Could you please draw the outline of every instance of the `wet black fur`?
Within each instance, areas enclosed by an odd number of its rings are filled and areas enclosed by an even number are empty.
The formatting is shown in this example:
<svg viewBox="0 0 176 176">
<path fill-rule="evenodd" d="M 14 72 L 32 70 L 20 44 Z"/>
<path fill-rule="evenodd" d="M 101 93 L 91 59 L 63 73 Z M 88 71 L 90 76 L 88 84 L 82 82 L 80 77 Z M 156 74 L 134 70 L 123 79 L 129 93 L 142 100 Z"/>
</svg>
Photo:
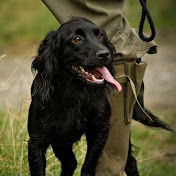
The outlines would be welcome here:
<svg viewBox="0 0 176 176">
<path fill-rule="evenodd" d="M 109 131 L 109 123 L 111 112 L 110 106 L 107 100 L 105 92 L 105 84 L 99 85 L 90 83 L 73 71 L 72 65 L 79 65 L 92 68 L 105 65 L 113 75 L 112 56 L 115 49 L 107 39 L 104 31 L 88 20 L 81 18 L 74 18 L 64 24 L 56 31 L 52 31 L 46 35 L 45 39 L 41 43 L 39 47 L 37 56 L 32 64 L 32 70 L 37 72 L 31 88 L 32 101 L 29 109 L 28 130 L 30 139 L 28 143 L 28 158 L 30 169 L 30 174 L 33 176 L 44 176 L 45 172 L 46 162 L 45 155 L 47 148 L 51 145 L 56 156 L 61 161 L 62 167 L 62 171 L 61 176 L 69 176 L 73 175 L 77 162 L 72 151 L 72 147 L 73 143 L 79 140 L 85 132 L 88 147 L 85 161 L 82 167 L 81 176 L 94 176 L 97 163 L 107 139 Z M 105 50 L 109 52 L 109 57 L 99 58 L 96 53 L 102 50 Z M 82 38 L 82 42 L 75 43 L 74 38 L 79 35 Z"/>
<path fill-rule="evenodd" d="M 72 151 L 72 144 L 80 139 L 81 135 L 85 133 L 86 135 L 88 146 L 88 150 L 84 164 L 81 172 L 82 176 L 91 176 L 95 175 L 95 170 L 97 162 L 108 136 L 109 128 L 109 121 L 111 112 L 110 107 L 105 95 L 105 88 L 108 88 L 108 84 L 103 85 L 94 85 L 90 84 L 72 71 L 71 66 L 74 65 L 81 65 L 91 67 L 106 65 L 112 74 L 114 73 L 112 65 L 112 57 L 101 61 L 96 56 L 96 54 L 99 50 L 108 49 L 111 56 L 115 50 L 111 43 L 107 40 L 105 32 L 87 20 L 82 18 L 74 18 L 63 25 L 56 31 L 52 31 L 46 35 L 45 39 L 41 43 L 38 50 L 38 54 L 32 65 L 32 69 L 36 74 L 31 89 L 32 100 L 29 111 L 28 128 L 30 139 L 28 145 L 28 157 L 31 176 L 41 176 L 45 175 L 46 160 L 45 155 L 48 146 L 51 145 L 56 156 L 62 162 L 62 176 L 71 176 L 76 168 L 77 162 Z M 138 176 L 137 165 L 135 158 L 132 155 L 132 147 L 130 141 L 129 146 L 128 157 L 125 171 L 128 176 Z M 140 120 L 135 117 L 135 111 L 134 109 L 133 119 L 136 120 L 145 125 L 156 128 L 161 128 L 172 131 L 172 129 L 149 111 L 145 110 L 153 118 L 153 123 L 149 125 L 148 121 Z M 78 34 L 81 35 L 89 35 L 89 38 L 85 44 L 79 45 L 74 45 L 72 42 L 73 37 Z M 101 39 L 97 39 L 98 33 L 101 33 L 103 37 Z M 77 30 L 78 28 L 80 28 L 84 30 Z M 93 28 L 97 30 L 92 31 Z"/>
</svg>

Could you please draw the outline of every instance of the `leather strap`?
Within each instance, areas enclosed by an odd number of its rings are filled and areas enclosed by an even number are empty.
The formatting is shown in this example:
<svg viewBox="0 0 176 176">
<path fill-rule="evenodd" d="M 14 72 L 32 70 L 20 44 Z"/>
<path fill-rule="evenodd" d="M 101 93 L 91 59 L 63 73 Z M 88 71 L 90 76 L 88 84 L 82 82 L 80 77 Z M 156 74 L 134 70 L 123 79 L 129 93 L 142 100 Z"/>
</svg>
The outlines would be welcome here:
<svg viewBox="0 0 176 176">
<path fill-rule="evenodd" d="M 150 124 L 153 122 L 152 118 L 146 113 L 139 101 L 137 97 L 135 85 L 131 78 L 129 76 L 125 75 L 119 75 L 118 78 L 125 77 L 127 78 L 130 83 L 132 90 L 133 93 L 137 103 L 143 113 L 143 114 Z"/>
</svg>

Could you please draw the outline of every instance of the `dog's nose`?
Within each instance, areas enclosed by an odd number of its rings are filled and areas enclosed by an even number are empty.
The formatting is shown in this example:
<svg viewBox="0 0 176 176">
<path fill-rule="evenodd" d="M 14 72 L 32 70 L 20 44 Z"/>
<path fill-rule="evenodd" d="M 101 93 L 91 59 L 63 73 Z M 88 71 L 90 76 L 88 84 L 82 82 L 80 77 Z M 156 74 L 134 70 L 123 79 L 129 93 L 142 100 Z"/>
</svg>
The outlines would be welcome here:
<svg viewBox="0 0 176 176">
<path fill-rule="evenodd" d="M 96 53 L 96 54 L 99 59 L 108 59 L 110 55 L 109 51 L 105 50 L 101 50 Z"/>
</svg>

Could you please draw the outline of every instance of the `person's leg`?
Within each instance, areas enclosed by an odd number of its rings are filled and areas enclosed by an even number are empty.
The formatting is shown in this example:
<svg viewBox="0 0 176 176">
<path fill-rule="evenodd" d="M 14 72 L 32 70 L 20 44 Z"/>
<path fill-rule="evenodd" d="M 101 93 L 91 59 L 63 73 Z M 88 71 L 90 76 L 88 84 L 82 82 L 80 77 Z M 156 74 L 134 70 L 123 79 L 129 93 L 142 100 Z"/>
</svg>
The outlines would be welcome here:
<svg viewBox="0 0 176 176">
<path fill-rule="evenodd" d="M 122 176 L 125 168 L 128 152 L 129 141 L 130 129 L 131 124 L 126 125 L 124 120 L 124 116 L 121 114 L 124 114 L 124 109 L 120 107 L 119 108 L 116 104 L 117 99 L 119 99 L 123 105 L 124 102 L 123 91 L 120 94 L 114 95 L 109 98 L 109 101 L 111 105 L 112 113 L 111 120 L 111 124 L 109 136 L 101 157 L 99 160 L 96 170 L 96 176 Z"/>
<path fill-rule="evenodd" d="M 110 122 L 111 124 L 110 131 L 107 142 L 103 151 L 103 153 L 99 160 L 96 170 L 96 176 L 122 176 L 124 172 L 127 161 L 129 148 L 130 128 L 134 105 L 136 100 L 133 94 L 131 86 L 127 79 L 125 75 L 128 75 L 132 79 L 135 84 L 136 88 L 136 94 L 138 95 L 139 91 L 141 87 L 144 74 L 146 66 L 146 63 L 123 63 L 121 64 L 115 65 L 115 69 L 116 73 L 115 78 L 120 82 L 122 86 L 122 90 L 120 93 L 114 92 L 109 97 L 109 102 L 111 106 L 112 113 Z"/>
</svg>

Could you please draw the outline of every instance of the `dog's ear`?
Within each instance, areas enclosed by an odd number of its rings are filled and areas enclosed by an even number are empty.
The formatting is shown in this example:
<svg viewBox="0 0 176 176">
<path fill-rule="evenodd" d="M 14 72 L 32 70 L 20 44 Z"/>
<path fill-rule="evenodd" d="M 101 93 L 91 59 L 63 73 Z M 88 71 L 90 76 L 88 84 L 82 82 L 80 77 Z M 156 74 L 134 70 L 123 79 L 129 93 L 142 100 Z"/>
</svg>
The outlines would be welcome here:
<svg viewBox="0 0 176 176">
<path fill-rule="evenodd" d="M 58 66 L 58 57 L 57 59 L 59 47 L 58 45 L 56 49 L 57 37 L 58 32 L 56 31 L 52 31 L 48 33 L 45 38 L 41 43 L 39 47 L 37 55 L 35 59 L 32 64 L 32 69 L 36 70 L 41 73 L 43 77 L 53 77 L 56 72 L 57 72 Z"/>
<path fill-rule="evenodd" d="M 41 101 L 46 102 L 51 94 L 54 88 L 53 87 L 53 80 L 55 75 L 58 70 L 59 64 L 59 46 L 58 35 L 58 31 L 52 31 L 48 33 L 45 38 L 41 43 L 39 47 L 37 55 L 35 59 L 32 63 L 32 71 L 37 71 L 36 77 L 33 84 L 32 95 L 33 96 L 37 94 L 40 97 Z"/>
</svg>

